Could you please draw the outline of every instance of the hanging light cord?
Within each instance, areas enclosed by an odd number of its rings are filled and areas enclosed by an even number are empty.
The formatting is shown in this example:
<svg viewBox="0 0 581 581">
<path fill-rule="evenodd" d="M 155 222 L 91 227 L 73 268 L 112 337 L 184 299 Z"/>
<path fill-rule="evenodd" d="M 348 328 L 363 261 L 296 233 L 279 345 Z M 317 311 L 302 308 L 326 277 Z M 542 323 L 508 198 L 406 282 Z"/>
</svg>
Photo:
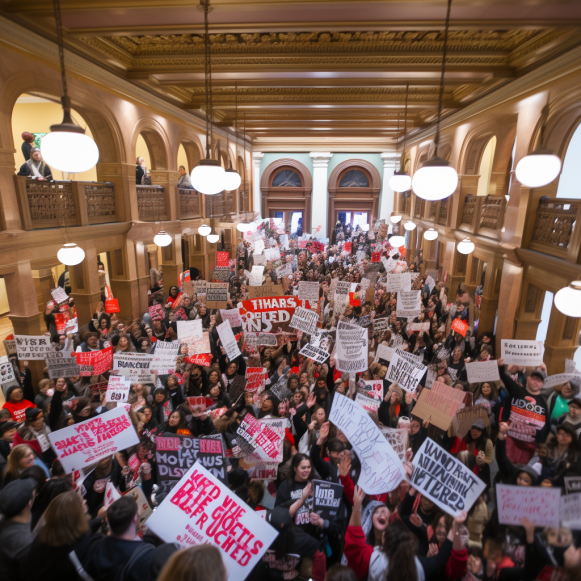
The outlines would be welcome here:
<svg viewBox="0 0 581 581">
<path fill-rule="evenodd" d="M 448 0 L 447 11 L 444 34 L 444 45 L 443 50 L 441 74 L 439 90 L 439 96 L 437 120 L 436 135 L 434 140 L 435 148 L 434 156 L 437 157 L 438 153 L 438 148 L 440 136 L 440 122 L 443 104 L 443 98 L 445 74 L 447 52 L 448 32 L 449 30 L 450 16 L 452 0 Z"/>
<path fill-rule="evenodd" d="M 248 195 L 246 191 L 246 156 L 245 158 L 246 150 L 245 129 L 245 114 L 244 112 L 243 125 L 243 143 L 244 151 L 243 155 L 244 155 L 243 161 L 244 177 L 244 192 Z"/>
<path fill-rule="evenodd" d="M 54 12 L 56 27 L 58 49 L 59 51 L 59 60 L 61 72 L 61 78 L 63 95 L 63 99 L 68 99 L 68 92 L 65 72 L 64 53 L 64 47 L 61 12 L 60 5 L 60 0 L 54 0 Z"/>
<path fill-rule="evenodd" d="M 407 119 L 408 99 L 409 85 L 406 85 L 405 107 L 404 112 L 404 123 L 403 146 L 403 150 L 401 158 L 400 166 L 400 170 L 402 173 L 404 172 L 405 156 L 406 136 L 407 130 Z M 399 126 L 398 131 L 399 133 Z"/>
<path fill-rule="evenodd" d="M 210 9 L 210 0 L 199 0 L 204 12 L 204 28 L 205 70 L 206 116 L 206 159 L 211 159 L 211 149 L 212 117 L 213 107 L 211 87 L 211 53 L 209 29 L 209 20 L 208 16 Z"/>
</svg>

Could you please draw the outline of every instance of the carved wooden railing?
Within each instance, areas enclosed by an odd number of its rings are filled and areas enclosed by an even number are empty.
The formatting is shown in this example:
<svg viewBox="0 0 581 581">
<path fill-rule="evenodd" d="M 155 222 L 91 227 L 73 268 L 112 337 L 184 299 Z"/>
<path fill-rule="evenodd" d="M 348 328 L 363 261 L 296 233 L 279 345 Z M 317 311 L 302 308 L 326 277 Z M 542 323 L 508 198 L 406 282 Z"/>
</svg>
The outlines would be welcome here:
<svg viewBox="0 0 581 581">
<path fill-rule="evenodd" d="M 478 229 L 481 234 L 499 238 L 504 224 L 506 212 L 506 201 L 504 196 L 491 196 L 489 195 L 482 199 Z"/>
<path fill-rule="evenodd" d="M 479 201 L 477 197 L 470 194 L 467 194 L 464 200 L 459 228 L 471 232 L 475 232 L 475 220 L 478 215 L 478 203 Z"/>
<path fill-rule="evenodd" d="M 201 196 L 203 195 L 193 189 L 184 189 L 178 188 L 179 201 L 180 217 L 182 219 L 187 219 L 201 217 L 202 213 L 202 201 Z"/>
<path fill-rule="evenodd" d="M 244 191 L 240 190 L 239 193 L 239 211 L 240 213 L 245 212 L 250 212 L 250 195 L 248 191 Z"/>
<path fill-rule="evenodd" d="M 428 218 L 430 222 L 436 223 L 436 219 L 438 215 L 438 202 L 430 202 L 429 212 L 429 216 Z"/>
<path fill-rule="evenodd" d="M 40 181 L 20 176 L 14 176 L 19 207 L 24 230 L 29 230 L 60 227 L 65 226 L 84 225 L 118 221 L 114 184 L 109 182 L 49 181 Z"/>
<path fill-rule="evenodd" d="M 530 249 L 535 250 L 558 257 L 571 259 L 575 261 L 579 253 L 580 239 L 579 232 L 575 232 L 575 227 L 581 217 L 581 200 L 571 199 L 541 198 L 535 214 L 535 220 L 529 244 Z"/>
<path fill-rule="evenodd" d="M 439 202 L 438 224 L 443 226 L 447 226 L 448 222 L 448 214 L 450 203 L 451 196 L 444 199 Z"/>
<path fill-rule="evenodd" d="M 164 187 L 160 185 L 137 185 L 137 198 L 139 219 L 143 221 L 155 221 L 167 219 L 166 202 Z"/>
<path fill-rule="evenodd" d="M 206 196 L 206 218 L 224 218 L 236 214 L 236 208 L 235 191 L 229 192 L 222 192 L 216 195 Z"/>
</svg>

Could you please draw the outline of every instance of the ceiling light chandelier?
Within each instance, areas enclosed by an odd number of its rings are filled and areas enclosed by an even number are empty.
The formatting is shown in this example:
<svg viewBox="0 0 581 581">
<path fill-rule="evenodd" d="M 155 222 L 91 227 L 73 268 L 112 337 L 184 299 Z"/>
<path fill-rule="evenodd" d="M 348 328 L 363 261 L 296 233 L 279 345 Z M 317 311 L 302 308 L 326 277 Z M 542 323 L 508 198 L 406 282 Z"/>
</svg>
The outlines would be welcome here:
<svg viewBox="0 0 581 581">
<path fill-rule="evenodd" d="M 437 232 L 434 228 L 430 228 L 424 232 L 424 238 L 429 241 L 437 240 L 438 236 L 438 230 Z"/>
<path fill-rule="evenodd" d="M 61 212 L 63 237 L 65 242 L 62 247 L 57 253 L 58 260 L 63 264 L 69 266 L 74 266 L 79 264 L 85 259 L 85 251 L 72 242 L 66 240 L 71 238 L 68 235 L 66 226 L 67 208 L 67 202 L 68 200 L 64 193 L 60 193 L 59 203 Z"/>
<path fill-rule="evenodd" d="M 560 157 L 556 155 L 550 150 L 544 148 L 544 141 L 545 127 L 549 112 L 549 104 L 547 103 L 543 109 L 541 116 L 542 120 L 539 139 L 539 146 L 532 152 L 520 160 L 516 167 L 515 174 L 517 180 L 522 184 L 530 188 L 541 187 L 547 185 L 555 180 L 560 173 L 562 165 Z"/>
<path fill-rule="evenodd" d="M 408 95 L 409 85 L 406 85 L 405 109 L 404 118 L 403 152 L 400 159 L 400 167 L 399 171 L 396 171 L 389 181 L 389 187 L 394 191 L 400 193 L 408 191 L 411 187 L 412 179 L 406 172 L 404 168 L 405 164 L 405 147 L 406 143 L 407 121 Z M 399 117 L 398 119 L 398 137 L 399 135 Z"/>
<path fill-rule="evenodd" d="M 241 177 L 237 171 L 232 168 L 229 149 L 229 135 L 227 132 L 227 153 L 229 161 L 229 168 L 225 170 L 225 176 L 224 189 L 228 191 L 236 190 L 241 185 Z M 236 139 L 235 146 L 235 163 L 237 160 L 237 131 L 236 127 L 237 117 L 237 84 L 235 87 L 235 135 Z"/>
<path fill-rule="evenodd" d="M 204 222 L 198 229 L 198 233 L 203 236 L 205 237 L 209 235 L 211 232 L 211 227 L 207 225 Z"/>
<path fill-rule="evenodd" d="M 62 172 L 73 173 L 80 173 L 88 170 L 95 166 L 99 158 L 99 150 L 93 139 L 85 134 L 85 130 L 73 122 L 71 115 L 71 101 L 68 93 L 65 70 L 64 55 L 64 46 L 60 4 L 60 0 L 54 0 L 54 8 L 62 87 L 62 96 L 61 101 L 63 109 L 63 122 L 50 127 L 51 132 L 45 135 L 41 140 L 40 148 L 43 159 L 49 166 Z"/>
<path fill-rule="evenodd" d="M 577 318 L 581 317 L 581 281 L 573 281 L 568 286 L 563 288 L 557 292 L 554 298 L 555 307 L 564 315 L 570 317 Z"/>
<path fill-rule="evenodd" d="M 211 54 L 208 16 L 210 9 L 210 0 L 200 0 L 200 4 L 197 8 L 204 11 L 204 19 L 205 77 L 206 123 L 206 159 L 201 160 L 191 173 L 191 179 L 193 187 L 198 191 L 206 195 L 214 195 L 222 192 L 225 188 L 225 172 L 219 161 L 211 158 L 212 122 L 213 105 L 212 100 L 211 71 Z"/>
<path fill-rule="evenodd" d="M 157 246 L 164 247 L 168 246 L 170 245 L 172 240 L 170 235 L 164 230 L 160 230 L 155 236 L 154 238 L 154 242 Z"/>
<path fill-rule="evenodd" d="M 409 220 L 405 222 L 404 225 L 405 230 L 409 231 L 413 231 L 416 227 L 416 225 L 413 221 Z"/>
<path fill-rule="evenodd" d="M 442 111 L 446 61 L 451 6 L 452 0 L 448 1 L 444 38 L 444 42 L 440 83 L 436 132 L 434 143 L 435 147 L 434 156 L 423 165 L 413 176 L 412 185 L 414 192 L 418 197 L 430 201 L 437 201 L 448 197 L 453 194 L 457 187 L 458 181 L 458 175 L 455 169 L 450 166 L 448 161 L 438 157 L 438 148 L 440 136 L 440 124 Z"/>
<path fill-rule="evenodd" d="M 463 240 L 457 244 L 457 249 L 461 254 L 465 254 L 466 255 L 471 253 L 474 251 L 475 247 L 474 243 L 471 241 L 469 237 L 468 237 Z"/>
<path fill-rule="evenodd" d="M 396 224 L 400 222 L 402 218 L 402 216 L 401 215 L 397 215 L 393 214 L 395 215 L 390 216 L 390 222 L 391 220 L 392 224 Z"/>
<path fill-rule="evenodd" d="M 394 248 L 400 248 L 400 247 L 405 245 L 405 238 L 402 236 L 396 235 L 389 237 L 389 244 Z"/>
</svg>

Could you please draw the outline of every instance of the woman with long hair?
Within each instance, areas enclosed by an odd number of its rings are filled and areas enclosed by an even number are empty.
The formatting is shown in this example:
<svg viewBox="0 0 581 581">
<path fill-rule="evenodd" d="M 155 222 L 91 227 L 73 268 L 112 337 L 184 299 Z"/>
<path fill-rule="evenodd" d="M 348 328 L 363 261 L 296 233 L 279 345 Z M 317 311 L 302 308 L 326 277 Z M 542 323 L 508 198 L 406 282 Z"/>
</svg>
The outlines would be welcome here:
<svg viewBox="0 0 581 581">
<path fill-rule="evenodd" d="M 174 434 L 191 436 L 192 434 L 188 427 L 185 414 L 181 409 L 172 411 L 165 425 L 159 431 L 164 435 L 170 435 Z"/>
<path fill-rule="evenodd" d="M 482 419 L 478 419 L 473 424 L 469 431 L 460 443 L 457 457 L 472 470 L 489 488 L 490 484 L 490 465 L 494 457 L 494 447 L 492 442 L 488 436 L 488 431 L 485 423 Z"/>
<path fill-rule="evenodd" d="M 44 470 L 48 477 L 49 472 L 40 459 L 36 455 L 32 447 L 27 444 L 19 444 L 14 446 L 7 459 L 7 462 L 4 474 L 3 486 L 6 486 L 9 482 L 19 479 L 23 471 L 36 464 L 41 466 Z"/>
<path fill-rule="evenodd" d="M 157 581 L 227 581 L 228 575 L 222 559 L 222 554 L 218 548 L 208 544 L 204 544 L 183 549 L 176 552 L 170 557 L 157 577 Z"/>
<path fill-rule="evenodd" d="M 539 457 L 541 458 L 542 468 L 540 478 L 540 482 L 541 486 L 555 486 L 560 487 L 564 486 L 564 477 L 569 476 L 578 475 L 581 471 L 581 447 L 575 429 L 571 424 L 563 423 L 557 427 L 556 435 L 552 435 L 548 438 L 545 446 L 540 447 L 539 452 Z"/>
<path fill-rule="evenodd" d="M 313 476 L 311 461 L 307 454 L 297 453 L 292 458 L 290 465 L 290 469 L 289 478 L 282 482 L 277 491 L 275 506 L 281 506 L 289 509 L 291 515 L 296 525 L 307 525 L 310 523 L 308 506 L 304 505 L 308 497 L 312 495 L 312 490 L 310 483 Z"/>
</svg>

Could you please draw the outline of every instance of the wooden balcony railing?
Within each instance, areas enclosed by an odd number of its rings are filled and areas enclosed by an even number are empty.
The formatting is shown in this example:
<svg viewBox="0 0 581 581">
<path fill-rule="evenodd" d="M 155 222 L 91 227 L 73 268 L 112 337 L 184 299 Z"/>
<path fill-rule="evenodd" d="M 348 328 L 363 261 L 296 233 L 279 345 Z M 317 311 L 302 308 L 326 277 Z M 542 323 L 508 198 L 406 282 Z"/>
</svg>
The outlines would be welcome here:
<svg viewBox="0 0 581 581">
<path fill-rule="evenodd" d="M 464 200 L 461 219 L 459 228 L 471 232 L 475 232 L 475 224 L 476 216 L 478 216 L 478 209 L 479 201 L 477 197 L 470 194 L 467 194 Z"/>
<path fill-rule="evenodd" d="M 251 205 L 250 202 L 250 194 L 248 191 L 244 191 L 240 190 L 239 193 L 239 212 L 241 213 L 246 212 L 250 212 Z"/>
<path fill-rule="evenodd" d="M 202 194 L 192 189 L 178 189 L 179 200 L 180 218 L 183 219 L 188 219 L 201 217 L 202 213 Z"/>
<path fill-rule="evenodd" d="M 451 196 L 440 201 L 439 203 L 438 224 L 444 226 L 448 226 L 448 214 L 450 203 Z"/>
<path fill-rule="evenodd" d="M 137 198 L 139 219 L 143 221 L 150 221 L 167 220 L 166 201 L 164 187 L 160 185 L 137 185 Z"/>
<path fill-rule="evenodd" d="M 216 195 L 206 196 L 206 218 L 228 217 L 236 214 L 236 208 L 235 191 L 229 192 L 222 192 Z"/>
<path fill-rule="evenodd" d="M 480 233 L 487 236 L 491 236 L 499 238 L 504 224 L 506 213 L 506 201 L 504 196 L 491 196 L 489 195 L 482 199 L 479 224 L 478 229 Z"/>
</svg>

